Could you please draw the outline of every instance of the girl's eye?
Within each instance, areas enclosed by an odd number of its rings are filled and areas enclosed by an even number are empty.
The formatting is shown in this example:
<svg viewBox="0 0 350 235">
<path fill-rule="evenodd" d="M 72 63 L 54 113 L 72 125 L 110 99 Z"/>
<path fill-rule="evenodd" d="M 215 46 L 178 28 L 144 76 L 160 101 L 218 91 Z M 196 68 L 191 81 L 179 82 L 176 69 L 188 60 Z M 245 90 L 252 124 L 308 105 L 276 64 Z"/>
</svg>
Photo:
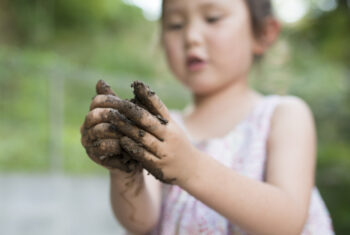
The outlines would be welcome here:
<svg viewBox="0 0 350 235">
<path fill-rule="evenodd" d="M 183 25 L 179 23 L 175 23 L 177 24 L 170 24 L 166 27 L 170 30 L 178 30 L 182 29 Z"/>
<path fill-rule="evenodd" d="M 206 18 L 206 22 L 212 24 L 217 22 L 222 18 L 218 16 L 214 16 L 216 17 L 208 17 Z"/>
</svg>

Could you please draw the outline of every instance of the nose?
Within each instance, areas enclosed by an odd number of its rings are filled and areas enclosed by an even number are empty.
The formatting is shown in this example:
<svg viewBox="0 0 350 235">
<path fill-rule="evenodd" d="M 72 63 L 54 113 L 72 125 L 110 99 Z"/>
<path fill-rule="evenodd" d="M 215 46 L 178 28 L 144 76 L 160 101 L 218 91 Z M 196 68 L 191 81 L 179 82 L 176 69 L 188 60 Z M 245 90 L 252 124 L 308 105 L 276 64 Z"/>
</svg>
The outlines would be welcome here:
<svg viewBox="0 0 350 235">
<path fill-rule="evenodd" d="M 203 36 L 200 24 L 197 22 L 196 21 L 188 23 L 185 32 L 185 45 L 186 49 L 200 45 L 203 41 Z"/>
</svg>

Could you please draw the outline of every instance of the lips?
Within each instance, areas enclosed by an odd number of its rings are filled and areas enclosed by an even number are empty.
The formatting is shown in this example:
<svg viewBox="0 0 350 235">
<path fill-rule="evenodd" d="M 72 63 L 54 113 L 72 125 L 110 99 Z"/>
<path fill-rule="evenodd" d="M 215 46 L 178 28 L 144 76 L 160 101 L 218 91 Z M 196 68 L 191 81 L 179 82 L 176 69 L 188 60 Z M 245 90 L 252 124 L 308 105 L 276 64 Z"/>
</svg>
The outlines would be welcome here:
<svg viewBox="0 0 350 235">
<path fill-rule="evenodd" d="M 206 64 L 206 61 L 198 56 L 194 55 L 192 55 L 188 57 L 187 62 L 187 68 L 190 69 L 188 70 L 193 72 L 201 70 Z"/>
</svg>

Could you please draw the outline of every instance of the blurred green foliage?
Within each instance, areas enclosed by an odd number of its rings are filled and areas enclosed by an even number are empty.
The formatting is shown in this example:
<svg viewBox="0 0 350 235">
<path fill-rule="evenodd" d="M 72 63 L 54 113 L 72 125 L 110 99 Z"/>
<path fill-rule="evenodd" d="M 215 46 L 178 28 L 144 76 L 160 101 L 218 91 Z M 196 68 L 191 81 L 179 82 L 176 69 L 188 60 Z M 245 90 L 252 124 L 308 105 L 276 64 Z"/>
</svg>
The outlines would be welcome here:
<svg viewBox="0 0 350 235">
<path fill-rule="evenodd" d="M 55 90 L 51 81 L 59 79 L 63 81 L 63 121 L 61 158 L 64 171 L 68 173 L 99 173 L 106 172 L 87 158 L 80 144 L 79 128 L 83 121 L 94 93 L 94 86 L 97 80 L 102 78 L 108 81 L 122 98 L 131 97 L 130 83 L 138 78 L 149 83 L 171 109 L 183 109 L 190 99 L 190 94 L 174 80 L 167 70 L 157 36 L 158 22 L 149 22 L 143 18 L 141 10 L 116 0 L 63 0 L 59 1 L 49 0 L 1 0 L 0 5 L 0 148 L 0 171 L 50 171 L 50 139 L 54 134 L 50 128 Z M 274 47 L 256 67 L 251 76 L 252 84 L 264 93 L 290 94 L 300 96 L 309 104 L 315 115 L 319 140 L 317 172 L 317 184 L 331 213 L 337 234 L 350 234 L 350 174 L 350 87 L 350 12 L 346 0 L 338 0 L 338 8 L 329 12 L 323 12 L 314 5 L 308 15 L 297 24 L 285 26 L 279 41 Z"/>
</svg>

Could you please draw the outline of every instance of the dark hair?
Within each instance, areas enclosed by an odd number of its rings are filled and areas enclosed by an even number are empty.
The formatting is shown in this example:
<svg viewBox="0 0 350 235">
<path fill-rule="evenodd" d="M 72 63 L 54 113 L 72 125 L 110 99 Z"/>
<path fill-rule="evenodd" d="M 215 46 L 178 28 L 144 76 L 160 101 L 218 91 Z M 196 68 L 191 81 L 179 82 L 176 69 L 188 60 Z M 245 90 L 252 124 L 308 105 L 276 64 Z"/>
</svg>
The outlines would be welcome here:
<svg viewBox="0 0 350 235">
<path fill-rule="evenodd" d="M 266 18 L 273 15 L 272 8 L 271 0 L 243 0 L 247 3 L 251 18 L 253 31 L 255 35 L 255 36 L 259 36 L 259 34 L 263 31 L 264 27 L 264 22 Z M 162 0 L 162 8 L 164 8 L 164 1 L 166 0 Z M 162 16 L 163 18 L 164 11 L 162 11 Z"/>
<path fill-rule="evenodd" d="M 245 0 L 247 3 L 250 12 L 252 23 L 252 27 L 255 35 L 258 36 L 263 31 L 264 27 L 265 19 L 268 17 L 273 15 L 271 0 Z"/>
</svg>

